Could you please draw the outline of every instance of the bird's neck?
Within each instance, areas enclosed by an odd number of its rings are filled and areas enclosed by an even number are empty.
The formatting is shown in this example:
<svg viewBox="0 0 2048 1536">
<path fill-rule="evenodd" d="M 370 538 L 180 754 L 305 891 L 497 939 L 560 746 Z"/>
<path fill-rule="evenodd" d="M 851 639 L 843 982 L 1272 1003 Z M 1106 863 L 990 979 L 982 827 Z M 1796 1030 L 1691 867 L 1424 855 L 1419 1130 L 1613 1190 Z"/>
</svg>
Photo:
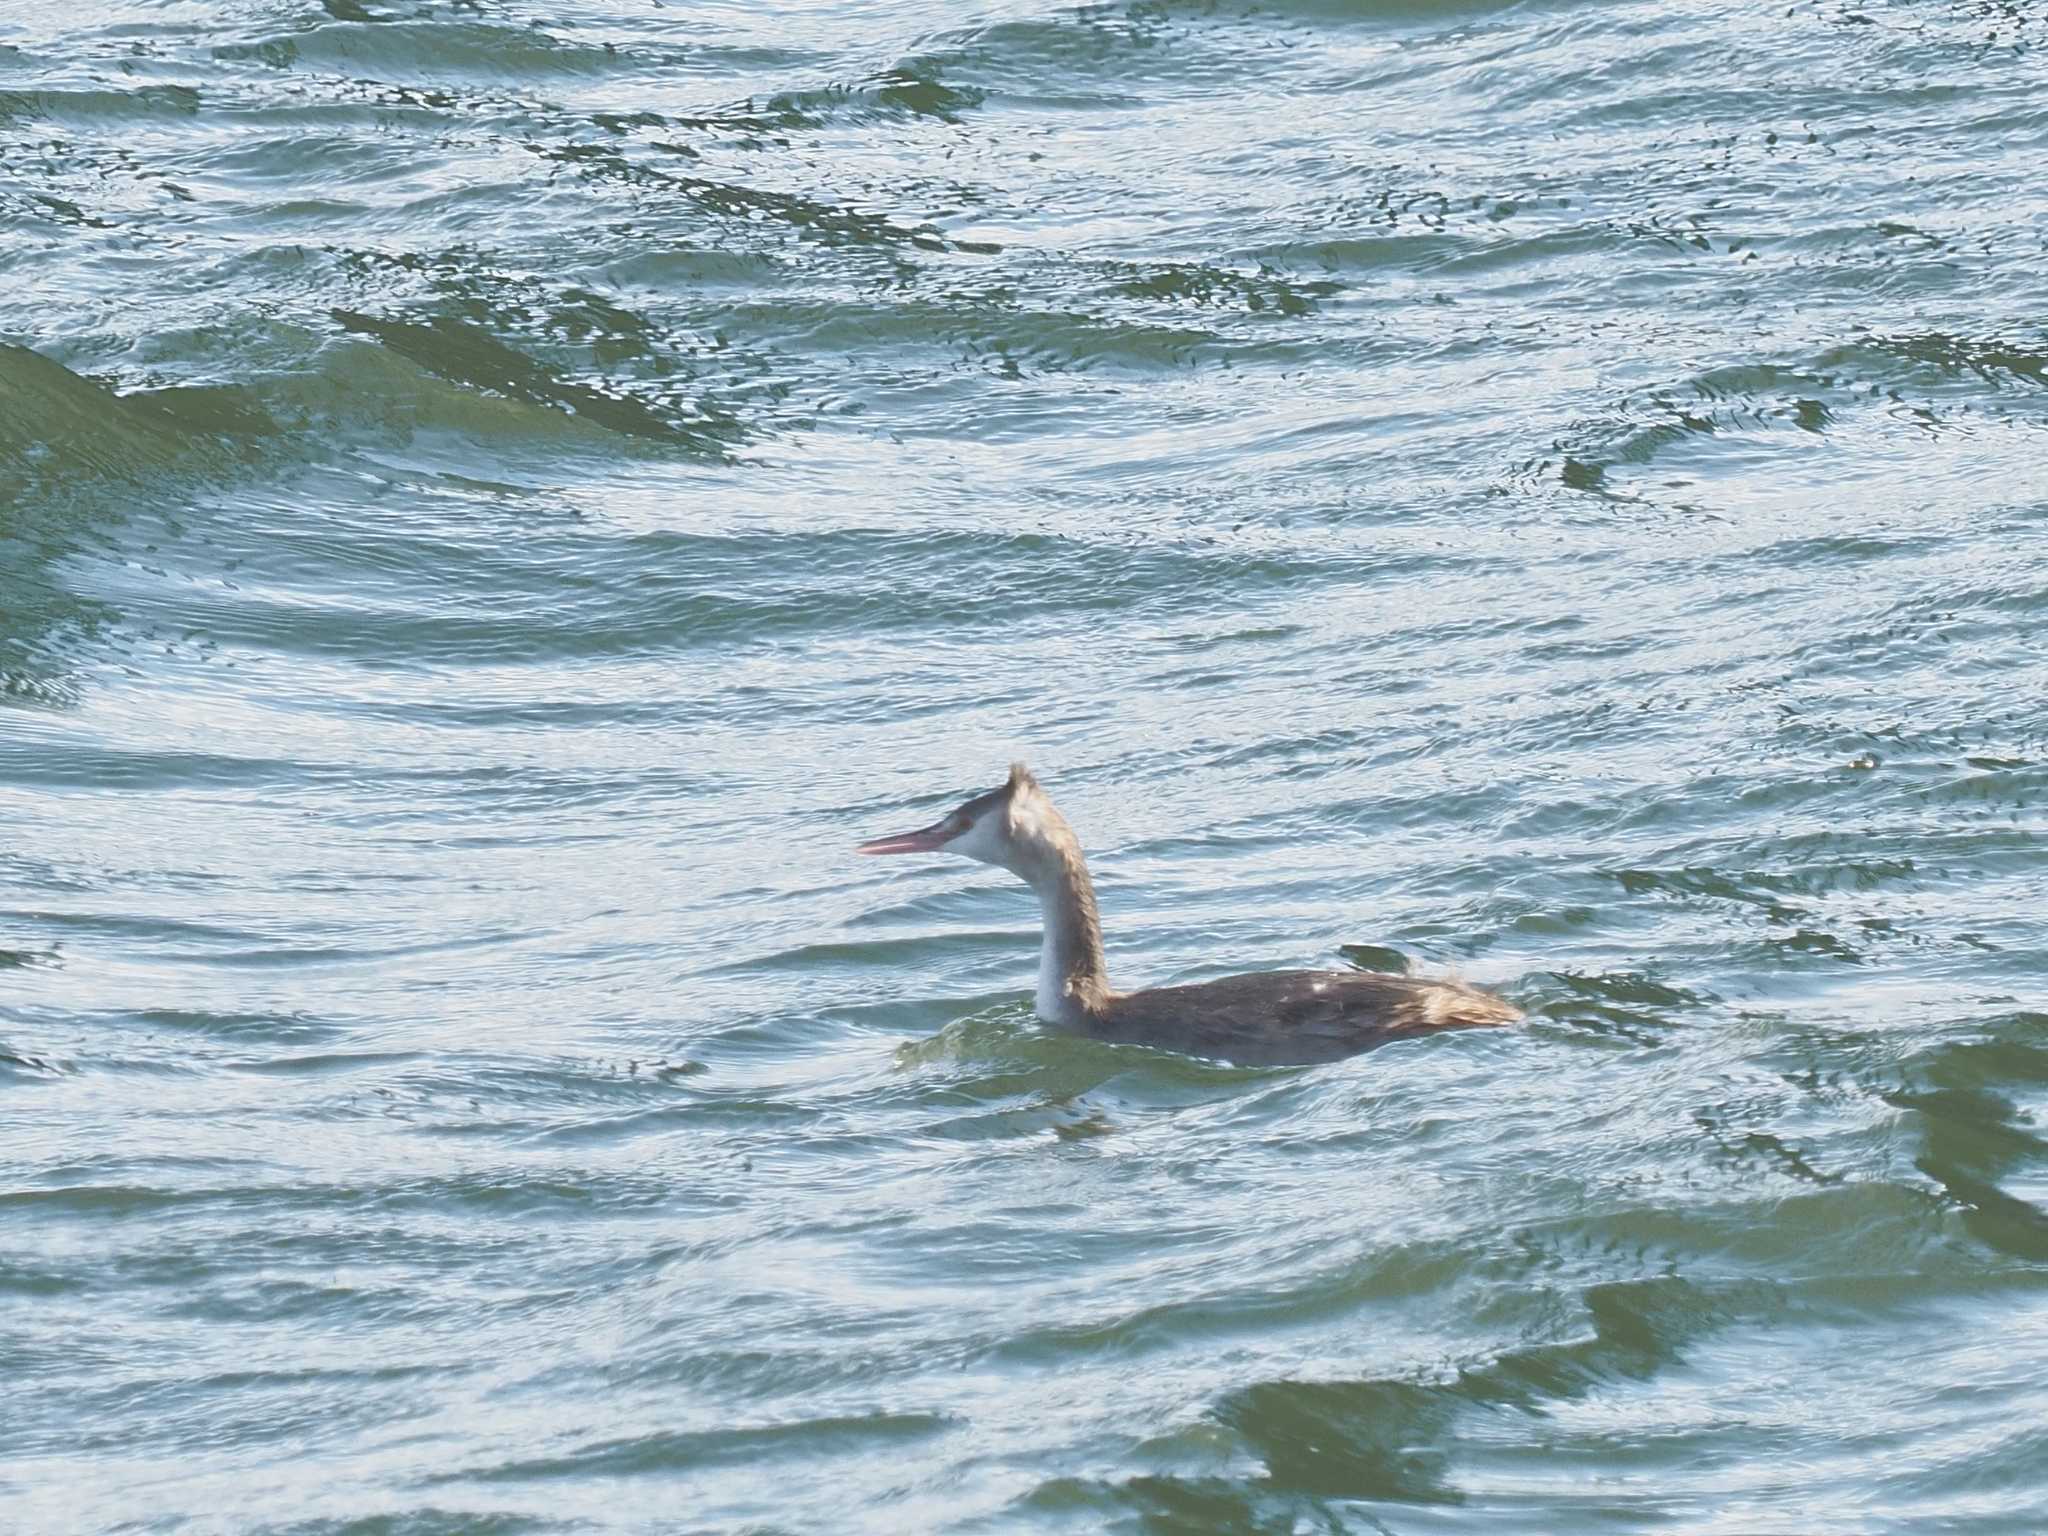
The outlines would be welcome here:
<svg viewBox="0 0 2048 1536">
<path fill-rule="evenodd" d="M 1088 870 L 1078 846 L 1055 847 L 1029 880 L 1040 900 L 1043 918 L 1043 936 L 1035 1002 L 1035 1012 L 1046 1022 L 1068 1028 L 1082 1028 L 1110 997 L 1097 904 Z"/>
</svg>

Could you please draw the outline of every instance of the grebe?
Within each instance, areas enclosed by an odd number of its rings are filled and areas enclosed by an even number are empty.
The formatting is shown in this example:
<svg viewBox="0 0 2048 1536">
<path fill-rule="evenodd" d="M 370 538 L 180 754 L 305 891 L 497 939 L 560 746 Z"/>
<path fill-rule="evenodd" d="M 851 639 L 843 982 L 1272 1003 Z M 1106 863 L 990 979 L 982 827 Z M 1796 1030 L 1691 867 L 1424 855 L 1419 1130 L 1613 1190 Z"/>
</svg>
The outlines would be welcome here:
<svg viewBox="0 0 2048 1536">
<path fill-rule="evenodd" d="M 1042 907 L 1044 929 L 1035 1001 L 1036 1015 L 1055 1027 L 1101 1039 L 1161 1047 L 1248 1065 L 1306 1064 L 1344 1058 L 1392 1041 L 1449 1029 L 1506 1025 L 1520 1021 L 1521 1012 L 1495 996 L 1461 983 L 1363 971 L 1285 971 L 1242 975 L 1206 983 L 1118 993 L 1108 983 L 1095 894 L 1077 837 L 1025 765 L 1016 763 L 1003 786 L 972 798 L 930 828 L 868 840 L 855 850 L 863 854 L 953 853 L 1007 869 L 1033 887 Z"/>
</svg>

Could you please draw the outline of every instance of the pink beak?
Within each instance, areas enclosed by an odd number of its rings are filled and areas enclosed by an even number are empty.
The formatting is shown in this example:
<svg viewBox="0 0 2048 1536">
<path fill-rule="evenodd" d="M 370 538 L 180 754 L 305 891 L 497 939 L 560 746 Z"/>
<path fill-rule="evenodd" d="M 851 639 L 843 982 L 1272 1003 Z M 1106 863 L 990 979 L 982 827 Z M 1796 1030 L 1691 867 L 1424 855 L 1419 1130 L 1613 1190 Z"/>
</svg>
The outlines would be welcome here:
<svg viewBox="0 0 2048 1536">
<path fill-rule="evenodd" d="M 943 821 L 924 829 L 875 838 L 857 846 L 856 853 L 872 855 L 914 853 L 937 851 L 951 838 L 947 822 Z"/>
</svg>

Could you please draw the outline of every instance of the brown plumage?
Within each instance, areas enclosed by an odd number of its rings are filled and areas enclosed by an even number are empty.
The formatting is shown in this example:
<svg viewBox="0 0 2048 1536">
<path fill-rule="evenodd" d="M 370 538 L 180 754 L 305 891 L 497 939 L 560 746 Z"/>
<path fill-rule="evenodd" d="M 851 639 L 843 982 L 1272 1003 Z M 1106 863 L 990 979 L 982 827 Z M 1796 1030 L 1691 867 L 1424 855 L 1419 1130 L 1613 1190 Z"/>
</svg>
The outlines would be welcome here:
<svg viewBox="0 0 2048 1536">
<path fill-rule="evenodd" d="M 1171 1048 L 1246 1065 L 1300 1064 L 1335 1060 L 1399 1040 L 1452 1029 L 1499 1026 L 1518 1022 L 1523 1015 L 1504 1001 L 1464 984 L 1373 972 L 1285 971 L 1234 976 L 1212 982 L 1110 995 L 1098 1009 L 1089 1011 L 1085 1029 L 1098 1038 Z"/>
<path fill-rule="evenodd" d="M 865 842 L 858 851 L 875 854 L 948 851 L 1009 869 L 1037 891 L 1046 923 L 1035 1006 L 1040 1017 L 1059 1027 L 1101 1039 L 1173 1049 L 1249 1065 L 1314 1063 L 1353 1055 L 1399 1039 L 1452 1029 L 1500 1026 L 1520 1021 L 1520 1011 L 1489 993 L 1459 982 L 1362 971 L 1291 971 L 1247 974 L 1204 983 L 1119 993 L 1108 983 L 1094 891 L 1077 837 L 1036 780 L 1020 762 L 1002 787 L 971 799 L 932 827 Z"/>
</svg>

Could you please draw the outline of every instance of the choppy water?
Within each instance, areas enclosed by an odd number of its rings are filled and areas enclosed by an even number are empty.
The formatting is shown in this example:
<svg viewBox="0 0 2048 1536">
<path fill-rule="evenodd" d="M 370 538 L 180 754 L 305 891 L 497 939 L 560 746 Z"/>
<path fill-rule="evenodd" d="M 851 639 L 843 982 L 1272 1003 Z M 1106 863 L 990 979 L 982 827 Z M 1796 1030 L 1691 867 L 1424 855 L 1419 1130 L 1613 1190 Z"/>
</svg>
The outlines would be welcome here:
<svg viewBox="0 0 2048 1536">
<path fill-rule="evenodd" d="M 2048 1523 L 2048 640 L 2048 26 L 2035 6 L 1967 0 L 1577 4 L 728 4 L 499 0 L 14 0 L 0 12 L 0 961 L 0 1525 L 27 1531 L 2035 1531 Z M 1091 845 L 1119 981 L 1187 979 L 1386 949 L 1500 988 L 1533 1015 L 1516 1035 L 1443 1037 L 1320 1069 L 1258 1071 L 1047 1036 L 1028 1017 L 1035 907 L 979 866 L 858 861 L 847 849 L 997 781 L 1012 755 L 1033 761 Z"/>
</svg>

